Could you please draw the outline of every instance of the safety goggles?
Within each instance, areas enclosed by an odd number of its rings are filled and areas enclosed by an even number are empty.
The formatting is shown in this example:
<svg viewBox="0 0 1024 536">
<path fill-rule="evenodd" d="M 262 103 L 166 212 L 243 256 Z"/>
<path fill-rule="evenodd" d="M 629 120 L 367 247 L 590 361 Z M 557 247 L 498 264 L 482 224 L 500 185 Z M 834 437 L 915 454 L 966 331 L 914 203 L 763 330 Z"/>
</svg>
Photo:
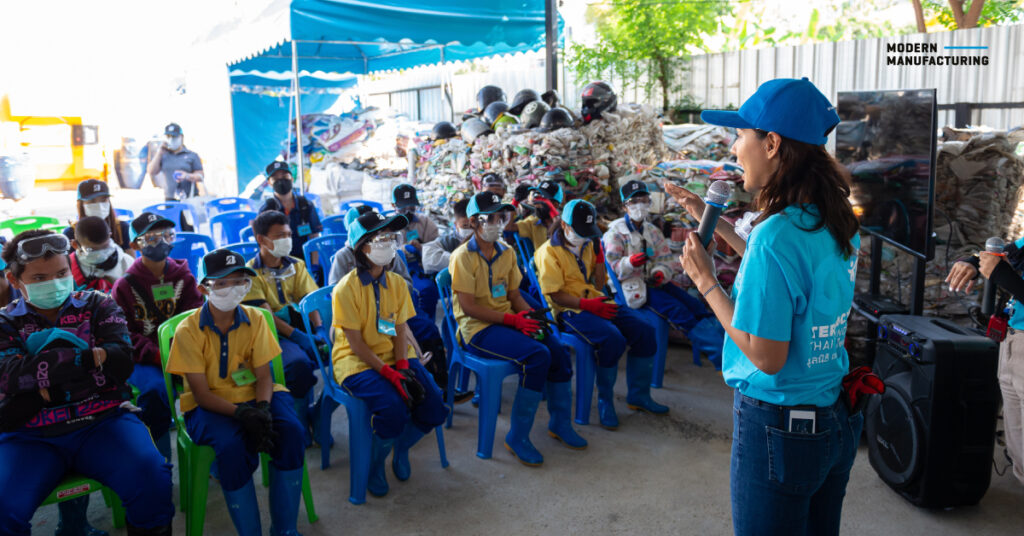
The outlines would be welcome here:
<svg viewBox="0 0 1024 536">
<path fill-rule="evenodd" d="M 217 294 L 230 290 L 241 288 L 244 288 L 246 294 L 251 287 L 252 281 L 250 277 L 233 277 L 231 278 L 225 278 L 209 280 L 205 285 L 209 290 Z"/>
<path fill-rule="evenodd" d="M 396 244 L 400 241 L 400 236 L 398 233 L 390 232 L 382 232 L 369 241 L 370 245 L 373 246 L 374 245 L 381 246 L 389 244 Z"/>
<path fill-rule="evenodd" d="M 507 226 L 511 220 L 511 215 L 507 210 L 490 214 L 480 214 L 476 216 L 477 220 L 481 223 L 486 224 L 495 224 L 503 226 Z"/>
<path fill-rule="evenodd" d="M 642 207 L 646 209 L 649 209 L 652 203 L 650 197 L 640 196 L 636 196 L 626 201 L 626 206 L 631 207 Z"/>
<path fill-rule="evenodd" d="M 397 209 L 395 213 L 405 216 L 415 214 L 417 210 L 418 206 L 410 206 Z"/>
<path fill-rule="evenodd" d="M 267 268 L 271 276 L 272 277 L 277 280 L 286 280 L 297 274 L 295 264 L 288 264 L 287 266 L 279 268 Z"/>
<path fill-rule="evenodd" d="M 35 237 L 20 241 L 18 247 L 16 255 L 20 262 L 24 262 L 44 256 L 48 253 L 59 254 L 66 254 L 70 248 L 70 243 L 66 236 L 58 233 Z"/>
<path fill-rule="evenodd" d="M 144 244 L 142 245 L 154 246 L 158 245 L 161 241 L 172 245 L 176 239 L 176 232 L 172 229 L 166 229 L 168 230 L 149 232 L 137 238 Z"/>
</svg>

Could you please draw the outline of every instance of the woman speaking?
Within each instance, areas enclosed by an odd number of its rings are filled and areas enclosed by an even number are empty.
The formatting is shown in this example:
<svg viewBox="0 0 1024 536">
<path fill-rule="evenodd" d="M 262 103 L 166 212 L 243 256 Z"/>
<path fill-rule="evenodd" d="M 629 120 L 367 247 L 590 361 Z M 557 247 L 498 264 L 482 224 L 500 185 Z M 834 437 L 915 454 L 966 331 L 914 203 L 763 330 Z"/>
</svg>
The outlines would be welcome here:
<svg viewBox="0 0 1024 536">
<path fill-rule="evenodd" d="M 795 534 L 838 534 L 842 504 L 863 423 L 861 414 L 851 415 L 839 395 L 850 362 L 843 346 L 853 294 L 859 245 L 858 224 L 847 198 L 850 193 L 847 173 L 823 147 L 839 118 L 829 100 L 805 78 L 773 80 L 765 83 L 736 111 L 703 111 L 701 118 L 707 123 L 737 128 L 738 138 L 731 150 L 744 170 L 744 189 L 753 194 L 760 214 L 754 222 L 730 298 L 718 282 L 708 250 L 703 249 L 695 232 L 689 236 L 680 262 L 727 331 L 723 354 L 723 373 L 726 383 L 734 389 L 734 425 L 731 464 L 731 502 L 736 535 Z M 691 203 L 675 190 L 677 199 Z"/>
</svg>

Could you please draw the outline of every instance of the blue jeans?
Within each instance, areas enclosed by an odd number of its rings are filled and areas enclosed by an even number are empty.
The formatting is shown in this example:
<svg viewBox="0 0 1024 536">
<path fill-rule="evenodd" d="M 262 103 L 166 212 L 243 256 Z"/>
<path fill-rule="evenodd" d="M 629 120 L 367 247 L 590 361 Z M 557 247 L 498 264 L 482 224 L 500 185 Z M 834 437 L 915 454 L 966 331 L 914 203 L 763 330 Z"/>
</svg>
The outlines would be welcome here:
<svg viewBox="0 0 1024 536">
<path fill-rule="evenodd" d="M 567 310 L 558 316 L 564 332 L 579 336 L 593 346 L 598 366 L 606 368 L 616 366 L 628 344 L 631 356 L 644 358 L 654 356 L 657 350 L 657 342 L 654 336 L 654 328 L 636 312 L 628 307 L 620 306 L 615 317 L 609 320 L 585 311 L 575 313 Z"/>
<path fill-rule="evenodd" d="M 222 488 L 228 491 L 234 491 L 246 485 L 259 463 L 257 452 L 248 449 L 243 428 L 240 422 L 233 417 L 216 413 L 198 407 L 185 413 L 185 422 L 188 433 L 196 444 L 209 446 L 214 449 Z M 288 392 L 273 392 L 270 409 L 273 420 L 273 429 L 278 435 L 270 455 L 273 466 L 282 471 L 294 470 L 302 467 L 305 450 L 302 427 L 295 413 L 293 399 Z"/>
<path fill-rule="evenodd" d="M 0 434 L 0 534 L 30 535 L 30 521 L 36 509 L 68 473 L 79 473 L 111 488 L 125 504 L 128 523 L 140 528 L 153 528 L 170 524 L 175 511 L 172 499 L 171 468 L 154 446 L 149 432 L 139 419 L 132 414 L 121 412 L 69 433 L 48 437 L 32 431 L 22 431 Z"/>
<path fill-rule="evenodd" d="M 789 432 L 787 422 L 789 410 L 745 396 L 736 391 L 734 398 L 734 424 L 730 479 L 734 534 L 739 535 L 838 535 L 843 501 L 863 425 L 863 414 L 851 416 L 840 399 L 830 407 L 816 408 L 816 433 Z"/>
<path fill-rule="evenodd" d="M 670 283 L 659 287 L 647 286 L 647 308 L 666 320 L 675 329 L 686 331 L 693 328 L 701 319 L 714 316 L 703 303 L 678 286 Z"/>
<path fill-rule="evenodd" d="M 365 402 L 371 415 L 371 428 L 378 437 L 384 440 L 395 438 L 401 434 L 407 423 L 412 422 L 422 433 L 427 433 L 444 422 L 447 417 L 448 408 L 444 404 L 440 390 L 431 376 L 420 363 L 418 359 L 409 359 L 409 367 L 425 391 L 425 399 L 410 411 L 394 386 L 379 373 L 373 370 L 367 370 L 349 376 L 343 380 L 342 387 L 350 394 Z"/>
<path fill-rule="evenodd" d="M 282 363 L 285 376 L 285 384 L 294 399 L 303 399 L 315 385 L 317 381 L 314 370 L 318 369 L 318 365 L 309 354 L 296 343 L 282 336 L 279 341 L 282 352 Z"/>
<path fill-rule="evenodd" d="M 490 325 L 474 335 L 467 346 L 477 355 L 487 358 L 514 362 L 517 366 L 520 386 L 536 391 L 542 392 L 547 381 L 558 383 L 571 381 L 572 375 L 571 361 L 568 353 L 562 346 L 558 338 L 553 335 L 547 335 L 543 340 L 539 341 L 505 325 Z"/>
</svg>

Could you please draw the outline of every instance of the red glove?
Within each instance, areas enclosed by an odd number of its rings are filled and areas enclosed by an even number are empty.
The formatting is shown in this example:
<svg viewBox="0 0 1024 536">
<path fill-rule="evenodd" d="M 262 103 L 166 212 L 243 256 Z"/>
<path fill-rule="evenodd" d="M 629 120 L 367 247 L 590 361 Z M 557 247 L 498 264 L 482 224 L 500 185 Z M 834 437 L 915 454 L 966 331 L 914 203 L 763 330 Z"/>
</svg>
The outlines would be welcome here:
<svg viewBox="0 0 1024 536">
<path fill-rule="evenodd" d="M 549 215 L 553 220 L 558 218 L 560 212 L 557 207 L 553 204 L 551 200 L 539 196 L 535 198 L 535 205 L 539 203 L 547 206 L 549 210 Z"/>
<path fill-rule="evenodd" d="M 593 244 L 595 255 L 595 263 L 599 265 L 604 264 L 605 260 L 605 255 L 603 247 L 600 238 L 596 238 L 593 240 Z"/>
<path fill-rule="evenodd" d="M 660 271 L 655 271 L 652 276 L 652 281 L 655 286 L 661 286 L 665 281 L 665 276 L 664 272 Z"/>
<path fill-rule="evenodd" d="M 645 253 L 638 253 L 629 257 L 630 264 L 634 267 L 639 267 L 647 263 L 649 259 Z"/>
<path fill-rule="evenodd" d="M 851 415 L 855 414 L 861 411 L 866 404 L 868 399 L 868 395 L 885 393 L 885 383 L 866 366 L 861 366 L 851 372 L 843 378 L 842 385 L 844 400 Z"/>
<path fill-rule="evenodd" d="M 532 312 L 531 310 L 525 310 L 515 314 L 507 313 L 504 315 L 503 324 L 519 331 L 528 336 L 532 336 L 540 330 L 541 326 L 540 322 L 526 316 Z"/>
<path fill-rule="evenodd" d="M 605 319 L 610 319 L 616 316 L 618 307 L 615 303 L 606 301 L 608 297 L 599 297 L 595 298 L 581 298 L 579 305 L 580 309 L 591 313 Z"/>
<path fill-rule="evenodd" d="M 401 382 L 405 379 L 402 375 L 389 365 L 384 365 L 380 371 L 380 373 L 385 379 L 389 381 L 407 404 L 411 402 L 409 394 Z"/>
<path fill-rule="evenodd" d="M 407 359 L 401 359 L 397 360 L 394 368 L 399 371 L 405 370 L 409 369 L 409 363 Z"/>
</svg>

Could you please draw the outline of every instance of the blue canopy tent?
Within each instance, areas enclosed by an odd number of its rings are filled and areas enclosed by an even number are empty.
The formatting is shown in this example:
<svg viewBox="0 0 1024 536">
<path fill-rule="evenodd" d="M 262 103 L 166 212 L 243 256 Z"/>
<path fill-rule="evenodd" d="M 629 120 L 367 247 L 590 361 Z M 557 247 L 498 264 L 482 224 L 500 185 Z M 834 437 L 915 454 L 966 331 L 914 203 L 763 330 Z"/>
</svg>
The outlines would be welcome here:
<svg viewBox="0 0 1024 536">
<path fill-rule="evenodd" d="M 415 0 L 291 0 L 289 38 L 261 52 L 228 65 L 232 72 L 292 73 L 292 88 L 301 88 L 305 82 L 296 75 L 301 71 L 354 75 L 519 52 L 537 50 L 545 46 L 545 0 Z M 308 98 L 304 95 L 295 104 L 294 120 L 300 120 Z M 242 172 L 243 151 L 247 148 L 237 146 L 240 180 L 249 180 Z M 233 108 L 237 140 L 240 114 L 249 112 Z M 298 163 L 301 175 L 302 159 Z"/>
</svg>

